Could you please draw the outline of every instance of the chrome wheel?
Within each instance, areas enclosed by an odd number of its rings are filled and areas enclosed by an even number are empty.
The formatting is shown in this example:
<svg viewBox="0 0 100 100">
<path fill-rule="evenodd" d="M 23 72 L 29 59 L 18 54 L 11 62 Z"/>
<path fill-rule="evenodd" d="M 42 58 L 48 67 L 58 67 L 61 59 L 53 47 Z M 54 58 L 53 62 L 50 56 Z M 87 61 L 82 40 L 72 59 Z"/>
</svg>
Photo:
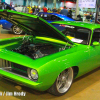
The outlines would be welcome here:
<svg viewBox="0 0 100 100">
<path fill-rule="evenodd" d="M 56 84 L 57 91 L 60 93 L 64 93 L 68 91 L 72 83 L 73 79 L 73 69 L 71 68 L 69 68 L 65 70 L 61 73 L 60 74 L 57 79 Z"/>
<path fill-rule="evenodd" d="M 18 27 L 17 26 L 13 26 L 12 30 L 14 34 L 18 35 L 22 34 L 23 31 Z"/>
</svg>

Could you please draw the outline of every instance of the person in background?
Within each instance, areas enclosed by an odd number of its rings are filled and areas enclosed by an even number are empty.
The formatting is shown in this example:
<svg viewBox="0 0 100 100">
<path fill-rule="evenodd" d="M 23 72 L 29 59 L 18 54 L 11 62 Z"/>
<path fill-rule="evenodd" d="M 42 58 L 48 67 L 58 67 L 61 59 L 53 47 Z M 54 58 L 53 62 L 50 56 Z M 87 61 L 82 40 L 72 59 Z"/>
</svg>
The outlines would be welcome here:
<svg viewBox="0 0 100 100">
<path fill-rule="evenodd" d="M 0 1 L 0 9 L 2 9 L 2 3 Z"/>
<path fill-rule="evenodd" d="M 79 15 L 77 15 L 77 17 L 76 21 L 83 21 L 82 17 L 79 13 Z"/>
<path fill-rule="evenodd" d="M 93 12 L 90 12 L 90 16 L 92 20 L 93 18 Z"/>
<path fill-rule="evenodd" d="M 31 13 L 31 6 L 30 5 L 27 7 L 29 12 L 27 13 Z"/>
<path fill-rule="evenodd" d="M 25 6 L 25 13 L 28 13 L 29 11 L 30 10 L 26 7 L 28 6 Z"/>
<path fill-rule="evenodd" d="M 12 10 L 11 9 L 10 5 L 9 3 L 6 7 L 6 9 Z"/>
<path fill-rule="evenodd" d="M 17 7 L 17 4 L 15 4 L 15 7 Z"/>
<path fill-rule="evenodd" d="M 47 9 L 44 5 L 43 10 L 43 12 L 47 12 Z"/>
<path fill-rule="evenodd" d="M 35 14 L 36 10 L 36 5 L 34 5 L 34 7 L 32 9 L 33 14 Z"/>
<path fill-rule="evenodd" d="M 56 13 L 59 14 L 60 14 L 61 10 L 62 9 L 58 9 Z"/>
<path fill-rule="evenodd" d="M 67 11 L 66 6 L 63 7 L 65 8 L 61 10 L 60 14 L 64 14 L 63 15 L 67 16 L 68 13 L 68 9 Z"/>
<path fill-rule="evenodd" d="M 6 8 L 4 3 L 0 3 L 0 9 L 5 9 Z"/>
<path fill-rule="evenodd" d="M 22 11 L 23 12 L 25 13 L 25 10 L 26 6 L 23 6 Z"/>
<path fill-rule="evenodd" d="M 71 8 L 69 11 L 68 9 L 68 13 L 67 16 L 71 18 L 72 18 L 72 13 Z"/>
<path fill-rule="evenodd" d="M 42 9 L 41 7 L 40 12 L 43 12 L 43 8 Z"/>
<path fill-rule="evenodd" d="M 39 13 L 40 9 L 38 5 L 36 9 L 36 14 Z"/>
<path fill-rule="evenodd" d="M 93 14 L 94 20 L 96 16 L 96 13 L 94 11 Z"/>
<path fill-rule="evenodd" d="M 52 12 L 50 8 L 48 8 L 47 12 L 50 13 Z"/>
<path fill-rule="evenodd" d="M 55 8 L 51 11 L 54 13 L 58 12 L 57 11 L 56 7 L 53 7 Z"/>
</svg>

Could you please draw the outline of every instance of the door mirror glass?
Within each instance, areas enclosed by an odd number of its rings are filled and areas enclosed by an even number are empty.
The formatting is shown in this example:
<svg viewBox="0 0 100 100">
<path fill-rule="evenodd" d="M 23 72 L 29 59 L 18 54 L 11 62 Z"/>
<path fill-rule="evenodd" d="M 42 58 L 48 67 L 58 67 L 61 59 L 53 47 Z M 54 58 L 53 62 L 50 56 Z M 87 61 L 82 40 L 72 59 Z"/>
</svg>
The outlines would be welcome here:
<svg viewBox="0 0 100 100">
<path fill-rule="evenodd" d="M 99 44 L 99 42 L 95 41 L 93 42 L 93 46 L 98 46 Z"/>
</svg>

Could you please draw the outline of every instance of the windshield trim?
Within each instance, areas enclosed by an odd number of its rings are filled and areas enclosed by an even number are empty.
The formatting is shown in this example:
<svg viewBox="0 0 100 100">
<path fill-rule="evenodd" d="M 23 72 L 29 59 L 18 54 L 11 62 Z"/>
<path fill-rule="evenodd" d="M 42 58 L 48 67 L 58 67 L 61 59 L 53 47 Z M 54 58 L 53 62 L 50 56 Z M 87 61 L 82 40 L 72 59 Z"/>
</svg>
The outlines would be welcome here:
<svg viewBox="0 0 100 100">
<path fill-rule="evenodd" d="M 88 39 L 86 44 L 83 44 L 83 45 L 90 45 L 91 33 L 92 33 L 92 30 L 91 29 L 85 28 L 84 27 L 75 26 L 75 25 L 61 24 L 61 25 L 68 25 L 68 26 L 71 26 L 76 28 L 85 29 L 89 30 L 89 33 L 88 33 L 89 35 L 88 35 Z M 82 43 L 78 43 L 78 44 L 82 44 Z M 75 33 L 76 33 L 76 30 L 75 30 Z M 75 44 L 76 42 L 74 42 Z M 60 25 L 60 24 L 59 24 Z M 66 28 L 65 29 L 66 29 Z M 63 31 L 63 30 L 62 30 Z M 63 33 L 64 34 L 64 33 Z M 73 42 L 73 41 L 72 42 Z"/>
</svg>

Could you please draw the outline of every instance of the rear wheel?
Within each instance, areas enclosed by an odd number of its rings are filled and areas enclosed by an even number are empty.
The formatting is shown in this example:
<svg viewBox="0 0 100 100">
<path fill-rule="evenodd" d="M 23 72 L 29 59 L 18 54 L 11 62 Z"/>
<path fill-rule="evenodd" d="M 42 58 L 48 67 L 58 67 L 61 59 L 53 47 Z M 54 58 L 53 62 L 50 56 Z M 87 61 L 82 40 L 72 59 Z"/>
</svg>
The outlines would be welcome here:
<svg viewBox="0 0 100 100">
<path fill-rule="evenodd" d="M 52 94 L 55 95 L 60 96 L 64 94 L 69 90 L 71 86 L 73 81 L 73 77 L 74 73 L 72 68 L 69 68 L 60 73 L 55 82 L 48 91 Z"/>
<path fill-rule="evenodd" d="M 23 34 L 23 30 L 22 30 L 17 26 L 13 26 L 12 28 L 12 32 L 17 35 L 19 35 Z"/>
</svg>

